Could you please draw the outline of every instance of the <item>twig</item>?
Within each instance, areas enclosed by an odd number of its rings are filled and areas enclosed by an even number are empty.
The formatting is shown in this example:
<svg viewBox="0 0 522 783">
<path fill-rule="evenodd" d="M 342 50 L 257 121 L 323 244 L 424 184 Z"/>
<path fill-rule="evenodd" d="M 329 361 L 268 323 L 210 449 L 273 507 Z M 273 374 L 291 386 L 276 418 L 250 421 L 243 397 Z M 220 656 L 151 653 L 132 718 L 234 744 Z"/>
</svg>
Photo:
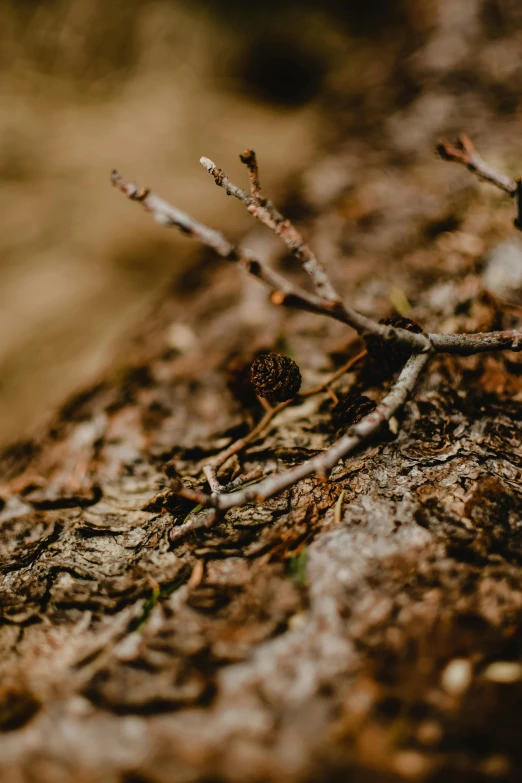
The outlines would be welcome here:
<svg viewBox="0 0 522 783">
<path fill-rule="evenodd" d="M 341 302 L 327 300 L 306 292 L 257 260 L 240 253 L 221 233 L 210 229 L 174 207 L 148 190 L 126 182 L 115 170 L 111 178 L 113 183 L 132 200 L 140 202 L 161 225 L 177 227 L 186 234 L 193 236 L 228 260 L 233 261 L 240 267 L 270 287 L 273 292 L 271 299 L 274 304 L 282 304 L 331 317 L 353 327 L 363 337 L 369 334 L 376 334 L 380 339 L 406 347 L 413 353 L 423 353 L 444 352 L 468 355 L 481 352 L 506 349 L 516 351 L 522 350 L 522 330 L 510 330 L 499 332 L 453 335 L 417 333 L 378 323 Z"/>
<path fill-rule="evenodd" d="M 244 203 L 250 213 L 278 235 L 286 244 L 291 251 L 301 262 L 305 271 L 310 275 L 318 296 L 332 302 L 339 302 L 340 298 L 331 283 L 325 269 L 293 224 L 280 213 L 270 201 L 261 197 L 257 161 L 254 150 L 248 150 L 239 158 L 248 167 L 250 175 L 251 195 L 241 188 L 233 184 L 223 170 L 218 168 L 209 158 L 202 157 L 199 162 L 214 178 L 216 184 L 223 188 L 227 194 L 235 197 Z"/>
<path fill-rule="evenodd" d="M 257 438 L 274 418 L 296 398 L 282 402 L 273 407 L 269 407 L 265 414 L 255 427 L 245 436 L 237 440 L 231 444 L 203 468 L 208 479 L 207 469 L 213 469 L 217 472 L 232 456 L 240 452 Z M 297 397 L 306 397 L 314 395 L 328 389 L 331 383 L 332 383 L 343 375 L 362 358 L 367 354 L 365 349 L 347 362 L 328 378 L 328 380 L 311 389 L 298 393 Z"/>
<path fill-rule="evenodd" d="M 233 262 L 269 287 L 283 299 L 290 298 L 299 308 L 313 312 L 323 312 L 323 303 L 321 299 L 312 295 L 290 282 L 285 278 L 256 259 L 239 252 L 238 248 L 228 241 L 221 232 L 209 228 L 175 207 L 147 189 L 125 181 L 115 169 L 111 175 L 111 182 L 131 200 L 139 202 L 153 217 L 160 224 L 167 227 L 176 227 L 186 235 L 194 237 L 204 245 L 213 249 L 217 254 L 225 259 Z"/>
<path fill-rule="evenodd" d="M 216 471 L 226 463 L 233 455 L 238 453 L 243 450 L 246 446 L 255 440 L 279 412 L 289 405 L 292 400 L 287 400 L 267 410 L 265 414 L 256 426 L 245 436 L 239 439 L 234 442 L 214 458 L 209 465 Z"/>
<path fill-rule="evenodd" d="M 216 494 L 220 493 L 224 491 L 224 487 L 220 483 L 217 477 L 215 468 L 209 464 L 205 464 L 203 467 L 203 471 L 206 477 L 212 493 Z"/>
<path fill-rule="evenodd" d="M 230 492 L 237 488 L 257 480 L 263 476 L 263 469 L 257 468 L 249 472 L 238 476 L 233 480 L 223 487 L 225 492 Z"/>
<path fill-rule="evenodd" d="M 250 186 L 250 191 L 252 199 L 259 199 L 261 196 L 261 187 L 259 179 L 258 165 L 256 155 L 254 151 L 249 149 L 244 152 L 240 157 L 241 162 L 247 166 L 249 172 Z"/>
<path fill-rule="evenodd" d="M 212 493 L 215 494 L 232 491 L 236 488 L 251 482 L 260 478 L 263 474 L 262 470 L 258 468 L 246 473 L 240 475 L 226 485 L 223 485 L 218 481 L 216 468 L 210 464 L 203 465 L 203 470 L 208 482 Z"/>
<path fill-rule="evenodd" d="M 233 261 L 240 267 L 270 287 L 273 292 L 271 299 L 274 304 L 282 304 L 331 317 L 353 327 L 363 337 L 369 334 L 377 335 L 380 339 L 406 347 L 413 353 L 445 352 L 466 355 L 489 351 L 506 349 L 514 351 L 522 351 L 522 331 L 517 329 L 498 332 L 455 335 L 416 333 L 376 322 L 341 302 L 326 300 L 307 292 L 252 257 L 242 254 L 219 232 L 210 229 L 174 207 L 148 190 L 127 182 L 114 170 L 111 179 L 114 184 L 131 199 L 139 202 L 163 225 L 177 227 L 185 233 L 195 237 L 228 260 Z"/>
<path fill-rule="evenodd" d="M 281 215 L 270 202 L 262 198 L 256 157 L 254 151 L 247 151 L 241 158 L 249 170 L 250 194 L 230 182 L 226 174 L 205 157 L 200 162 L 214 177 L 217 184 L 244 203 L 249 211 L 282 238 L 299 259 L 312 279 L 317 293 L 309 293 L 252 257 L 241 252 L 220 233 L 207 227 L 149 191 L 127 182 L 114 170 L 111 178 L 113 183 L 132 200 L 140 202 L 163 226 L 174 226 L 192 236 L 261 281 L 272 290 L 271 299 L 274 304 L 290 306 L 331 317 L 353 327 L 362 337 L 373 334 L 385 341 L 407 347 L 412 355 L 404 367 L 395 385 L 377 408 L 348 430 L 346 434 L 319 455 L 287 471 L 269 476 L 253 487 L 245 486 L 237 492 L 227 494 L 234 482 L 225 487 L 220 484 L 217 473 L 230 457 L 239 452 L 255 439 L 280 411 L 291 402 L 286 401 L 270 409 L 248 435 L 232 444 L 203 468 L 211 490 L 210 494 L 184 487 L 180 479 L 171 484 L 173 491 L 201 506 L 222 510 L 252 502 L 261 502 L 314 473 L 323 478 L 342 459 L 377 431 L 384 421 L 389 420 L 411 392 L 424 366 L 433 353 L 442 352 L 466 355 L 487 351 L 508 349 L 522 351 L 522 330 L 515 330 L 459 335 L 417 333 L 376 322 L 343 303 L 339 298 L 329 280 L 326 272 L 292 224 Z M 456 147 L 443 142 L 438 150 L 444 158 L 464 164 L 480 178 L 492 183 L 512 196 L 517 196 L 519 213 L 515 224 L 522 228 L 522 184 L 496 172 L 479 157 L 468 137 L 461 137 Z M 365 354 L 361 353 L 342 366 L 328 381 L 301 395 L 307 396 L 326 389 Z M 193 528 L 214 524 L 215 516 L 202 519 L 190 519 L 174 532 L 173 537 L 177 539 Z"/>
<path fill-rule="evenodd" d="M 266 413 L 271 414 L 272 410 L 272 406 L 268 400 L 258 395 L 256 395 L 258 401 L 265 411 Z"/>
<path fill-rule="evenodd" d="M 205 516 L 202 518 L 195 515 L 187 521 L 180 525 L 171 529 L 169 536 L 171 542 L 176 542 L 190 532 L 197 529 L 210 527 L 217 521 L 217 512 L 213 508 L 211 512 L 207 511 Z"/>
<path fill-rule="evenodd" d="M 146 188 L 141 188 L 134 184 L 125 181 L 117 171 L 113 169 L 110 182 L 131 200 L 141 203 L 145 209 L 153 215 L 155 221 L 165 226 L 175 226 L 185 234 L 197 238 L 201 243 L 214 249 L 217 254 L 227 259 L 232 257 L 236 248 L 224 237 L 222 233 L 211 229 L 198 222 L 190 216 L 159 197 Z"/>
<path fill-rule="evenodd" d="M 328 380 L 316 386 L 311 389 L 299 392 L 297 396 L 306 397 L 314 395 L 324 390 L 328 389 L 330 385 L 346 373 L 359 361 L 367 355 L 366 348 L 349 360 L 330 376 Z"/>
<path fill-rule="evenodd" d="M 437 150 L 443 159 L 463 164 L 473 173 L 481 179 L 494 185 L 506 192 L 511 196 L 515 196 L 517 192 L 517 184 L 515 180 L 489 166 L 478 154 L 472 141 L 465 135 L 460 135 L 454 145 L 446 141 L 442 141 L 437 147 Z"/>
<path fill-rule="evenodd" d="M 469 334 L 430 334 L 429 338 L 436 352 L 456 354 L 463 356 L 492 351 L 507 350 L 518 352 L 522 351 L 522 329 Z"/>
<path fill-rule="evenodd" d="M 125 181 L 117 171 L 112 171 L 111 182 L 129 198 L 142 204 L 145 209 L 151 213 L 156 221 L 167 227 L 176 227 L 187 235 L 195 237 L 203 244 L 210 247 L 222 257 L 233 262 L 272 289 L 271 301 L 275 304 L 295 307 L 310 312 L 327 316 L 351 326 L 363 337 L 368 334 L 375 334 L 384 341 L 388 341 L 408 347 L 411 352 L 431 352 L 433 348 L 427 334 L 418 334 L 402 329 L 378 323 L 339 301 L 324 299 L 308 292 L 294 284 L 256 259 L 242 253 L 219 232 L 205 226 L 146 189 Z"/>
<path fill-rule="evenodd" d="M 520 177 L 513 179 L 489 166 L 478 154 L 472 141 L 465 135 L 461 135 L 457 140 L 455 146 L 445 141 L 438 145 L 437 149 L 442 158 L 446 160 L 460 163 L 464 165 L 481 179 L 496 186 L 516 199 L 517 209 L 517 214 L 514 220 L 514 224 L 517 229 L 522 230 L 522 183 Z"/>
<path fill-rule="evenodd" d="M 172 488 L 176 494 L 195 501 L 204 506 L 222 510 L 251 503 L 260 503 L 312 474 L 325 475 L 342 459 L 379 430 L 382 424 L 389 419 L 402 406 L 414 387 L 422 370 L 429 358 L 427 354 L 418 354 L 409 358 L 396 383 L 377 408 L 348 430 L 346 434 L 320 454 L 284 472 L 270 475 L 258 484 L 231 494 L 223 494 L 211 495 L 186 489 L 180 479 Z"/>
<path fill-rule="evenodd" d="M 206 516 L 197 516 L 196 512 L 202 511 L 207 505 L 205 501 L 207 496 L 204 493 L 183 488 L 185 498 L 195 501 L 198 505 L 188 515 L 183 523 L 170 531 L 169 537 L 172 542 L 178 541 L 188 533 L 199 528 L 209 528 L 215 524 L 219 519 L 219 515 L 215 508 L 209 512 L 208 507 Z M 219 494 L 223 493 L 232 492 L 238 487 L 247 486 L 253 483 L 262 476 L 262 469 L 255 469 L 247 473 L 240 476 L 225 486 L 219 485 L 219 491 L 213 493 L 210 497 L 214 497 Z M 174 493 L 181 485 L 180 479 L 172 484 Z"/>
</svg>

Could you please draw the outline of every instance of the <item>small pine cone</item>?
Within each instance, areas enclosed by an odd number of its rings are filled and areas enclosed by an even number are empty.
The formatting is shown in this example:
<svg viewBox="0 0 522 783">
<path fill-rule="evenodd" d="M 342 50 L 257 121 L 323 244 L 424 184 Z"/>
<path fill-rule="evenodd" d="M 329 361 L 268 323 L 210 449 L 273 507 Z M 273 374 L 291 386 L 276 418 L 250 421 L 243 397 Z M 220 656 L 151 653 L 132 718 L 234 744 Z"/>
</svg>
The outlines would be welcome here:
<svg viewBox="0 0 522 783">
<path fill-rule="evenodd" d="M 338 401 L 331 411 L 332 421 L 336 430 L 344 430 L 358 422 L 377 407 L 376 403 L 367 396 L 347 393 L 340 396 Z"/>
<path fill-rule="evenodd" d="M 252 408 L 259 404 L 257 398 L 255 391 L 250 378 L 250 371 L 252 363 L 251 359 L 247 361 L 243 358 L 237 357 L 230 361 L 225 370 L 225 381 L 228 389 L 234 398 L 241 403 L 247 408 Z"/>
<path fill-rule="evenodd" d="M 291 359 L 285 355 L 272 353 L 265 353 L 256 358 L 251 367 L 250 378 L 256 393 L 273 405 L 294 398 L 301 386 L 301 376 L 298 365 Z"/>
<path fill-rule="evenodd" d="M 375 335 L 368 335 L 365 340 L 368 353 L 375 363 L 380 365 L 382 369 L 385 373 L 393 373 L 402 368 L 411 353 L 406 346 L 396 344 L 383 340 Z M 385 325 L 389 325 L 397 328 L 401 328 L 417 334 L 422 333 L 423 329 L 416 323 L 406 318 L 397 315 L 382 319 L 378 323 Z"/>
</svg>

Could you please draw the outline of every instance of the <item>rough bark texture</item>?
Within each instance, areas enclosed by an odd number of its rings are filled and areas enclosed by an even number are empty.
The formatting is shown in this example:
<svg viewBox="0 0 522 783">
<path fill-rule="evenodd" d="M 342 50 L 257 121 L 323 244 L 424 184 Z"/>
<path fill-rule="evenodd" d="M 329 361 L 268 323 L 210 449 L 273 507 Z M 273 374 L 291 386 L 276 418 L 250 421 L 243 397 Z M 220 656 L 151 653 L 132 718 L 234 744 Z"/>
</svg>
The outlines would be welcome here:
<svg viewBox="0 0 522 783">
<path fill-rule="evenodd" d="M 196 290 L 183 291 L 183 280 L 143 331 L 133 349 L 134 364 L 64 406 L 38 440 L 13 446 L 2 455 L 2 513 L 0 770 L 3 781 L 183 782 L 187 781 L 330 780 L 336 774 L 355 780 L 517 780 L 522 772 L 518 747 L 522 682 L 503 683 L 487 675 L 490 662 L 520 660 L 522 623 L 521 542 L 522 391 L 516 355 L 433 360 L 401 417 L 399 434 L 384 437 L 336 468 L 327 484 L 312 478 L 259 507 L 233 508 L 215 528 L 197 530 L 174 545 L 168 535 L 193 508 L 169 493 L 163 465 L 170 460 L 184 476 L 200 480 L 200 463 L 244 430 L 244 413 L 227 393 L 224 368 L 231 355 L 288 342 L 309 385 L 357 347 L 342 326 L 312 316 L 275 310 L 231 267 L 212 268 L 214 261 L 205 259 Z M 482 289 L 464 230 L 431 245 L 430 267 L 418 269 L 415 237 L 407 254 L 397 242 L 396 285 L 406 281 L 415 298 L 415 319 L 430 327 L 445 315 L 459 329 L 513 322 Z M 325 446 L 334 437 L 328 396 L 323 395 L 286 409 L 243 459 L 244 468 L 288 466 Z M 372 281 L 375 272 L 365 264 L 351 269 L 343 288 L 378 315 L 388 306 Z M 378 399 L 390 384 L 369 365 L 339 381 L 338 390 L 357 388 Z M 330 238 L 344 219 L 336 199 L 309 227 L 319 243 L 326 221 Z M 464 245 L 458 258 L 470 271 L 456 281 L 444 266 L 448 242 Z M 465 189 L 457 190 L 455 205 L 465 193 L 461 222 L 472 220 L 478 206 Z"/>
<path fill-rule="evenodd" d="M 522 776 L 519 729 L 522 700 L 522 380 L 520 354 L 433 358 L 400 418 L 398 434 L 386 433 L 336 468 L 326 484 L 311 478 L 262 505 L 233 509 L 214 528 L 201 527 L 179 542 L 169 535 L 195 509 L 169 492 L 165 463 L 202 488 L 201 465 L 241 434 L 263 411 L 239 406 L 227 391 L 227 363 L 263 350 L 290 353 L 300 365 L 304 389 L 314 386 L 360 348 L 349 329 L 315 316 L 272 308 L 260 287 L 204 253 L 197 268 L 177 283 L 129 350 L 125 366 L 65 405 L 41 435 L 5 450 L 0 461 L 0 779 L 14 783 L 248 783 L 256 781 L 519 781 Z M 511 203 L 470 179 L 468 173 L 429 158 L 424 101 L 455 104 L 450 87 L 434 78 L 431 92 L 394 115 L 374 145 L 353 141 L 310 166 L 290 205 L 345 298 L 374 317 L 389 317 L 392 303 L 427 330 L 452 332 L 514 327 L 517 310 L 491 294 L 520 302 L 520 282 L 506 283 L 519 246 L 500 244 L 513 232 Z M 241 458 L 241 468 L 272 470 L 293 464 L 324 448 L 335 436 L 329 397 L 325 393 L 288 407 Z M 391 381 L 369 363 L 337 382 L 337 393 L 355 391 L 379 401 Z M 256 231 L 247 242 L 290 275 L 294 264 Z M 511 154 L 516 127 L 505 116 L 497 126 L 490 116 L 492 144 Z M 482 32 L 459 66 L 475 69 Z M 232 478 L 240 465 L 233 461 L 224 478 Z"/>
</svg>

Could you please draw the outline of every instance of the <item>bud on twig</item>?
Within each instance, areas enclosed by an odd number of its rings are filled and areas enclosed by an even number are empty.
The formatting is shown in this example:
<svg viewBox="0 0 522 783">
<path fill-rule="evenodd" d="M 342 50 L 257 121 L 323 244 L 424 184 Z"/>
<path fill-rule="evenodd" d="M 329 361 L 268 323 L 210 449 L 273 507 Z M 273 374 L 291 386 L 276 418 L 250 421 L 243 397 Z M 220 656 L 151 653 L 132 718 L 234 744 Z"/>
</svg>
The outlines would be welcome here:
<svg viewBox="0 0 522 783">
<path fill-rule="evenodd" d="M 272 404 L 292 399 L 299 391 L 301 384 L 301 376 L 298 365 L 291 359 L 285 355 L 273 353 L 267 353 L 259 356 L 252 364 L 250 374 L 251 381 L 257 394 Z"/>
</svg>

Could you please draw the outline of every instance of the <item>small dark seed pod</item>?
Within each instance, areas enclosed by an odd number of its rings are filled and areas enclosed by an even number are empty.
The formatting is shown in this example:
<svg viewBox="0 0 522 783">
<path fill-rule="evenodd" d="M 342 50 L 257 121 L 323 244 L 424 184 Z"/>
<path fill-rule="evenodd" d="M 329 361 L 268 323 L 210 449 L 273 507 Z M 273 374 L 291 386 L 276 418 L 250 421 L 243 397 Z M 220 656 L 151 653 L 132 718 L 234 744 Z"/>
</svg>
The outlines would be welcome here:
<svg viewBox="0 0 522 783">
<path fill-rule="evenodd" d="M 374 362 L 380 366 L 384 373 L 392 373 L 402 368 L 402 367 L 411 353 L 406 346 L 386 341 L 375 335 L 368 335 L 365 339 L 367 350 L 369 355 Z M 414 333 L 422 333 L 423 329 L 416 323 L 406 318 L 397 315 L 382 319 L 378 323 L 407 330 Z"/>
<path fill-rule="evenodd" d="M 273 404 L 291 399 L 296 395 L 301 386 L 301 376 L 298 365 L 291 359 L 285 355 L 273 353 L 265 353 L 256 358 L 251 367 L 250 378 L 257 394 Z"/>
<path fill-rule="evenodd" d="M 332 418 L 332 422 L 336 430 L 343 430 L 357 423 L 368 414 L 374 410 L 377 406 L 375 402 L 366 396 L 347 393 L 340 396 L 336 404 L 331 411 Z"/>
</svg>

